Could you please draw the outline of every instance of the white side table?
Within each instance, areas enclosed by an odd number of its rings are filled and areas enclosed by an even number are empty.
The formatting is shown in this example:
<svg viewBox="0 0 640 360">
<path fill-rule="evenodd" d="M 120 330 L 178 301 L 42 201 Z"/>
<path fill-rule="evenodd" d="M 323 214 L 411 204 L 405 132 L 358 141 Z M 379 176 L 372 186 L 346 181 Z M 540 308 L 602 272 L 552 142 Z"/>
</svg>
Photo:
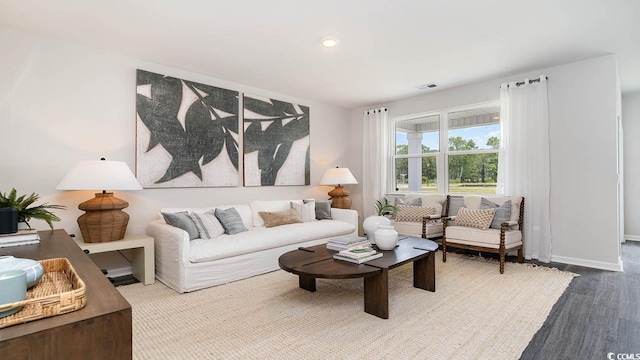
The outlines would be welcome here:
<svg viewBox="0 0 640 360">
<path fill-rule="evenodd" d="M 144 284 L 149 285 L 155 282 L 154 244 L 154 238 L 144 235 L 126 235 L 124 239 L 115 241 L 95 243 L 86 243 L 78 239 L 73 238 L 79 246 L 86 254 L 132 249 L 132 271 L 135 278 Z"/>
</svg>

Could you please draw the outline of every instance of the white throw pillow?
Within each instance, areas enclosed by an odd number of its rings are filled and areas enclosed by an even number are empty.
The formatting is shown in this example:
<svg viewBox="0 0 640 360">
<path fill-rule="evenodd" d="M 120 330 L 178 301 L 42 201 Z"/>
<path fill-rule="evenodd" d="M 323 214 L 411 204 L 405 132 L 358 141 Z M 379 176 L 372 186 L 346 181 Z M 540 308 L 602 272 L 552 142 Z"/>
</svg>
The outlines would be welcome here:
<svg viewBox="0 0 640 360">
<path fill-rule="evenodd" d="M 293 208 L 297 211 L 298 215 L 303 222 L 310 222 L 316 220 L 315 205 L 315 200 L 303 200 L 303 203 L 295 202 L 290 202 L 292 208 Z"/>
</svg>

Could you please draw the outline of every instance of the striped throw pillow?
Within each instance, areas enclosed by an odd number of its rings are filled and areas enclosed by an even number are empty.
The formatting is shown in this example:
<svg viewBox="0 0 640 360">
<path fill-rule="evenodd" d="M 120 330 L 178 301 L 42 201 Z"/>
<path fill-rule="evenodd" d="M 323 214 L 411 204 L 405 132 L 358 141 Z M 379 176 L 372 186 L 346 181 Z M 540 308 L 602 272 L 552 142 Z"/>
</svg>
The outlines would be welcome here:
<svg viewBox="0 0 640 360">
<path fill-rule="evenodd" d="M 189 216 L 190 216 L 199 232 L 201 239 L 212 239 L 220 235 L 224 234 L 224 229 L 212 211 L 206 211 L 208 212 L 201 213 L 189 212 Z"/>
</svg>

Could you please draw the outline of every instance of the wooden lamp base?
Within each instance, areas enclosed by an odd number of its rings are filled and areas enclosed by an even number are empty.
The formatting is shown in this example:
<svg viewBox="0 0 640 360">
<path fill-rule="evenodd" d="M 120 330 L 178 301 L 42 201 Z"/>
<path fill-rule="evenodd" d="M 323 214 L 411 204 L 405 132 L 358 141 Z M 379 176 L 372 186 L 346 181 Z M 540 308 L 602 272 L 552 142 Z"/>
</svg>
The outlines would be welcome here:
<svg viewBox="0 0 640 360">
<path fill-rule="evenodd" d="M 347 209 L 351 209 L 352 201 L 350 197 L 350 192 L 340 185 L 338 185 L 331 191 L 328 194 L 332 200 L 331 207 L 336 208 Z"/>
<path fill-rule="evenodd" d="M 87 212 L 80 216 L 77 221 L 79 226 L 85 243 L 108 242 L 123 239 L 125 234 L 129 219 L 129 215 L 121 210 L 129 206 L 128 202 L 114 197 L 112 193 L 95 193 L 95 198 L 81 203 L 78 208 Z"/>
</svg>

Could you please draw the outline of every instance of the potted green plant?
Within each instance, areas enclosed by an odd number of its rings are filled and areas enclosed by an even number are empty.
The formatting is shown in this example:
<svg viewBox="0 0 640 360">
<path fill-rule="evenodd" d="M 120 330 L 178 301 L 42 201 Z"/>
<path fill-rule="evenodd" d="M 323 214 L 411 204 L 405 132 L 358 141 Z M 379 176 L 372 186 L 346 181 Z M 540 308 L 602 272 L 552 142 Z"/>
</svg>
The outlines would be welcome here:
<svg viewBox="0 0 640 360">
<path fill-rule="evenodd" d="M 383 197 L 384 198 L 378 199 L 376 200 L 375 204 L 375 208 L 378 216 L 390 215 L 394 212 L 398 210 L 398 208 L 392 204 L 390 203 L 388 199 Z"/>
<path fill-rule="evenodd" d="M 28 196 L 26 195 L 17 196 L 17 192 L 14 187 L 8 195 L 5 193 L 0 193 L 0 208 L 7 207 L 15 207 L 18 211 L 18 223 L 24 222 L 30 230 L 31 228 L 28 222 L 32 219 L 38 219 L 43 220 L 53 229 L 52 221 L 60 221 L 61 219 L 49 210 L 63 210 L 67 208 L 62 205 L 56 205 L 44 203 L 40 205 L 34 206 L 32 205 L 39 199 L 39 195 L 34 193 Z"/>
</svg>

